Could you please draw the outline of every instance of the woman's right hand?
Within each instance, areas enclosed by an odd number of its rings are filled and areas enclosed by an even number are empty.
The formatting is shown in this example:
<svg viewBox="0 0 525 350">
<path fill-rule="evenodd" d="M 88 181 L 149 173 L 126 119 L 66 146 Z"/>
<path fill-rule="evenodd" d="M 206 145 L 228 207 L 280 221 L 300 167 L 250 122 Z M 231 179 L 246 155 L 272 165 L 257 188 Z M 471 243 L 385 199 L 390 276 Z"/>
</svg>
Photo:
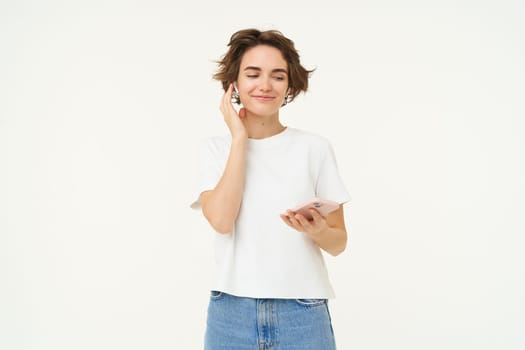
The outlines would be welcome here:
<svg viewBox="0 0 525 350">
<path fill-rule="evenodd" d="M 248 134 L 244 123 L 246 116 L 246 112 L 245 108 L 241 108 L 238 113 L 233 106 L 232 102 L 233 84 L 230 84 L 228 89 L 223 96 L 221 102 L 220 109 L 224 117 L 224 121 L 225 121 L 232 135 L 232 138 L 248 138 Z"/>
</svg>

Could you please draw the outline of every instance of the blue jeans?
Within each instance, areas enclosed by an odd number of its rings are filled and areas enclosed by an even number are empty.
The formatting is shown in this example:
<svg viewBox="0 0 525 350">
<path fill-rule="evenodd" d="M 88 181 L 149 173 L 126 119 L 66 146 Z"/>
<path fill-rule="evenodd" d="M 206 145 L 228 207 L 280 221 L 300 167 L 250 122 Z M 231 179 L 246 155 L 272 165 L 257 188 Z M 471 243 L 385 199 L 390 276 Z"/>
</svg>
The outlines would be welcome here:
<svg viewBox="0 0 525 350">
<path fill-rule="evenodd" d="M 335 350 L 335 341 L 328 306 L 326 299 L 258 299 L 235 296 L 221 292 L 212 291 L 208 308 L 207 325 L 205 339 L 205 350 Z"/>
</svg>

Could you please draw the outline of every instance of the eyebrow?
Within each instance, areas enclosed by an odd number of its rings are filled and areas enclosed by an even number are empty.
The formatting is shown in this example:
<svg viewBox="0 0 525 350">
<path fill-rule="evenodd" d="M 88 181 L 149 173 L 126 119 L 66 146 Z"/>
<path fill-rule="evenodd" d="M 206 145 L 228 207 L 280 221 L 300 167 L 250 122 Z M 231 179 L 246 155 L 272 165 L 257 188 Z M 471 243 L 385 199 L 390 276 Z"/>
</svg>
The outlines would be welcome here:
<svg viewBox="0 0 525 350">
<path fill-rule="evenodd" d="M 245 68 L 244 67 L 244 71 L 249 70 L 253 70 L 259 71 L 263 70 L 259 67 L 253 66 L 249 66 Z M 288 73 L 286 69 L 282 68 L 277 68 L 272 70 L 272 73 L 278 73 L 280 72 L 288 74 L 286 73 Z"/>
</svg>

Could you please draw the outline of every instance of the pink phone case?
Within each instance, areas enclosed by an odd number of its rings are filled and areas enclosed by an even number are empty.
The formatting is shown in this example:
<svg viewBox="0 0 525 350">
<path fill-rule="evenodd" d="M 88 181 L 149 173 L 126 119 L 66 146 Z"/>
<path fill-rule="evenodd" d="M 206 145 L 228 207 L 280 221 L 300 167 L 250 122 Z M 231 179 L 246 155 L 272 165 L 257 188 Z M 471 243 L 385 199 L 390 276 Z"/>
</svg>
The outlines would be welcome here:
<svg viewBox="0 0 525 350">
<path fill-rule="evenodd" d="M 313 218 L 309 211 L 310 208 L 316 209 L 324 218 L 327 214 L 339 208 L 339 204 L 336 202 L 319 198 L 314 198 L 292 209 L 293 212 L 301 214 L 306 218 L 311 221 Z"/>
</svg>

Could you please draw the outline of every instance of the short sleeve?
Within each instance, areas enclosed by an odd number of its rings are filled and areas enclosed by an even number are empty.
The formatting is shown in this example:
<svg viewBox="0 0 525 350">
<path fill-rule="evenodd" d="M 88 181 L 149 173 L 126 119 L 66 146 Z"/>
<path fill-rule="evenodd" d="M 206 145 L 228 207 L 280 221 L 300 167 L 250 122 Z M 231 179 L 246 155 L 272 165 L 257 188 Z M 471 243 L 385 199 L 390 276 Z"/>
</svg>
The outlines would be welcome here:
<svg viewBox="0 0 525 350">
<path fill-rule="evenodd" d="M 201 207 L 200 197 L 201 193 L 215 188 L 222 175 L 224 166 L 221 162 L 220 155 L 220 146 L 212 139 L 207 139 L 200 143 L 198 151 L 196 183 L 193 198 L 190 207 L 193 209 L 200 209 Z"/>
<path fill-rule="evenodd" d="M 344 184 L 339 172 L 334 151 L 330 143 L 327 140 L 325 144 L 322 148 L 323 152 L 321 156 L 320 167 L 316 187 L 316 195 L 317 197 L 334 201 L 340 204 L 344 204 L 352 199 Z"/>
</svg>

